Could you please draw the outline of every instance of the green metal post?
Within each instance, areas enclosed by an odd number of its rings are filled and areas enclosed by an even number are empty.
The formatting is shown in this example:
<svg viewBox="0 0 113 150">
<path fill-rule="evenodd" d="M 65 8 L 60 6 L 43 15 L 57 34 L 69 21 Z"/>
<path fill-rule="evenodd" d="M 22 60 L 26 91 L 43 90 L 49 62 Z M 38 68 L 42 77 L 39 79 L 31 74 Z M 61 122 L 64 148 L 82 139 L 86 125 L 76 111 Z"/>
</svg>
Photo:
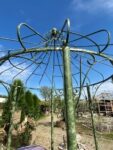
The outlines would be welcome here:
<svg viewBox="0 0 113 150">
<path fill-rule="evenodd" d="M 90 91 L 90 88 L 87 84 L 87 91 L 89 104 L 89 107 L 91 115 L 92 126 L 94 139 L 95 145 L 95 150 L 98 150 L 98 143 L 96 137 L 96 131 L 94 121 L 93 114 L 92 103 Z"/>
<path fill-rule="evenodd" d="M 51 150 L 54 150 L 54 109 L 53 111 L 54 107 L 54 105 L 53 107 L 54 103 L 53 100 L 54 102 L 53 95 L 53 89 L 51 89 Z"/>
<path fill-rule="evenodd" d="M 74 105 L 73 95 L 72 88 L 72 78 L 71 71 L 70 56 L 70 51 L 69 47 L 65 46 L 67 47 L 63 47 L 63 56 L 64 72 L 64 96 L 65 102 L 66 114 L 66 118 L 67 134 L 67 146 L 68 150 L 77 150 L 76 134 L 75 126 L 75 122 Z"/>
</svg>

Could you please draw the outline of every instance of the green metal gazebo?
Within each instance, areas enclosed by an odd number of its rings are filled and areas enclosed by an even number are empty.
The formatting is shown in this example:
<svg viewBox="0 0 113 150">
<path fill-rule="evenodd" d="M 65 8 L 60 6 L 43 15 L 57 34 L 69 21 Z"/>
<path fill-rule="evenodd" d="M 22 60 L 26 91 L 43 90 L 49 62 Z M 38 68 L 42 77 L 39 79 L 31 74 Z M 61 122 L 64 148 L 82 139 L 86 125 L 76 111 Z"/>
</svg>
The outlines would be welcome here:
<svg viewBox="0 0 113 150">
<path fill-rule="evenodd" d="M 54 150 L 54 137 L 53 126 L 54 128 L 53 119 L 53 105 L 54 101 L 52 100 L 54 96 L 54 92 L 64 95 L 65 105 L 66 124 L 67 138 L 67 150 L 77 150 L 76 131 L 76 117 L 75 112 L 77 108 L 83 89 L 87 88 L 89 94 L 88 95 L 89 99 L 91 99 L 90 91 L 89 88 L 96 85 L 99 85 L 108 80 L 113 78 L 113 59 L 112 54 L 108 55 L 107 50 L 108 46 L 110 46 L 110 34 L 107 30 L 103 29 L 86 35 L 79 34 L 71 31 L 70 26 L 70 20 L 66 19 L 63 26 L 60 30 L 54 28 L 47 33 L 47 34 L 43 36 L 28 25 L 24 23 L 19 24 L 17 28 L 17 39 L 12 39 L 0 37 L 0 39 L 12 42 L 19 42 L 22 48 L 18 49 L 8 50 L 1 50 L 0 52 L 3 56 L 0 56 L 0 65 L 1 67 L 7 63 L 9 64 L 9 67 L 4 70 L 0 71 L 1 79 L 1 83 L 4 84 L 8 81 L 2 79 L 5 73 L 10 70 L 14 69 L 18 70 L 16 74 L 12 75 L 12 81 L 19 76 L 28 69 L 31 68 L 30 72 L 25 80 L 26 86 L 32 89 L 38 89 L 37 83 L 44 85 L 47 80 L 47 85 L 48 85 L 52 88 L 51 95 L 51 150 Z M 97 44 L 94 37 L 99 36 L 99 39 L 102 33 L 102 39 L 107 43 L 103 44 Z M 104 68 L 106 68 L 111 71 L 106 74 Z M 30 81 L 31 77 L 35 86 L 33 87 Z M 105 35 L 105 41 L 103 38 Z M 95 149 L 98 149 L 97 145 Z M 76 106 L 74 105 L 76 101 Z M 37 38 L 34 40 L 33 38 Z"/>
</svg>

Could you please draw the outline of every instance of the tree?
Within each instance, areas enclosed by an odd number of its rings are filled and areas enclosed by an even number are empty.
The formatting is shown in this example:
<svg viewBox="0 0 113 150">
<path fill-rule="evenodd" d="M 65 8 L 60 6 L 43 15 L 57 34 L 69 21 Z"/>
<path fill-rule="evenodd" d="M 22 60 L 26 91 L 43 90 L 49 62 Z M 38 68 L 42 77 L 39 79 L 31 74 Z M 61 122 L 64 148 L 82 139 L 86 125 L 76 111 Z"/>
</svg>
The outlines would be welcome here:
<svg viewBox="0 0 113 150">
<path fill-rule="evenodd" d="M 3 107 L 3 111 L 2 116 L 3 122 L 5 125 L 5 130 L 7 134 L 6 140 L 7 144 L 7 150 L 10 150 L 11 144 L 12 131 L 14 127 L 13 120 L 13 116 L 16 109 L 19 103 L 20 104 L 21 104 L 20 101 L 24 94 L 23 89 L 22 82 L 19 80 L 15 80 L 10 87 L 11 88 L 7 90 L 8 92 L 8 98 L 6 102 Z"/>
<path fill-rule="evenodd" d="M 33 99 L 32 94 L 28 89 L 25 93 L 25 105 L 24 103 L 25 107 L 25 114 L 29 116 L 30 117 L 32 117 L 32 113 L 34 108 L 33 105 Z"/>
<path fill-rule="evenodd" d="M 40 107 L 40 100 L 34 93 L 33 98 L 34 112 L 33 111 L 34 116 L 33 114 L 34 119 L 38 119 L 40 117 L 41 113 L 40 110 L 41 112 Z"/>
<path fill-rule="evenodd" d="M 29 90 L 25 92 L 25 98 L 24 111 L 25 111 L 24 114 L 29 116 L 30 117 L 34 118 L 35 119 L 39 118 L 40 116 L 40 101 L 38 97 L 34 94 L 32 94 Z"/>
<path fill-rule="evenodd" d="M 11 97 L 8 99 L 11 99 L 12 97 L 11 103 L 11 107 L 10 114 L 11 112 L 10 119 L 9 128 L 8 132 L 7 145 L 7 150 L 10 150 L 11 149 L 12 137 L 12 132 L 14 128 L 14 126 L 13 119 L 16 108 L 16 103 L 18 99 L 18 95 L 17 90 L 18 88 L 16 84 L 15 83 L 15 87 L 13 87 L 14 92 L 13 90 L 11 93 Z"/>
<path fill-rule="evenodd" d="M 64 106 L 64 101 L 60 99 L 62 98 L 60 96 L 56 96 L 54 99 L 54 111 L 58 110 L 62 110 Z"/>
<path fill-rule="evenodd" d="M 41 113 L 40 110 L 40 102 L 39 98 L 35 95 L 32 94 L 30 90 L 26 91 L 25 92 L 24 85 L 21 80 L 15 80 L 12 84 L 8 90 L 7 88 L 8 93 L 8 97 L 6 102 L 3 107 L 3 111 L 2 116 L 3 124 L 5 124 L 5 128 L 7 135 L 6 140 L 7 146 L 7 150 L 10 150 L 11 146 L 12 138 L 12 132 L 14 128 L 14 124 L 13 120 L 14 114 L 16 110 L 21 110 L 21 115 L 20 122 L 22 122 L 25 118 L 26 115 L 35 119 L 39 118 Z M 28 131 L 29 132 L 24 134 L 27 136 L 29 137 L 27 137 L 25 138 L 29 138 L 30 131 Z"/>
<path fill-rule="evenodd" d="M 25 115 L 24 111 L 25 107 L 24 108 L 25 102 L 25 90 L 24 85 L 22 81 L 18 79 L 19 80 L 15 80 L 14 83 L 14 87 L 15 85 L 16 84 L 18 88 L 17 89 L 17 95 L 18 99 L 16 103 L 16 109 L 17 109 L 21 110 L 21 114 L 20 121 L 21 122 L 25 119 Z M 12 90 L 13 90 L 13 89 L 12 88 Z"/>
<path fill-rule="evenodd" d="M 8 94 L 8 98 L 6 102 L 5 104 L 4 102 L 3 109 L 2 117 L 4 124 L 6 124 L 10 123 L 11 112 L 12 108 L 12 103 L 14 100 L 14 96 L 15 90 L 16 88 L 16 97 L 17 97 L 16 101 L 17 99 L 16 104 L 16 108 L 18 108 L 22 107 L 22 106 L 24 102 L 23 103 L 24 99 L 24 88 L 23 84 L 21 80 L 15 80 L 10 87 Z"/>
<path fill-rule="evenodd" d="M 45 100 L 46 101 L 51 99 L 51 88 L 47 87 L 48 86 L 45 86 L 41 87 L 40 91 L 41 95 Z"/>
<path fill-rule="evenodd" d="M 3 107 L 3 111 L 2 116 L 3 123 L 5 126 L 5 130 L 7 135 L 6 138 L 5 142 L 7 143 L 7 150 L 10 150 L 12 139 L 11 141 L 12 137 L 12 130 L 14 129 L 13 116 L 16 109 L 22 107 L 22 105 L 24 97 L 24 88 L 23 84 L 21 80 L 15 80 L 12 84 L 8 90 L 7 88 L 8 96 L 7 100 Z"/>
<path fill-rule="evenodd" d="M 25 101 L 25 90 L 24 85 L 22 81 L 18 79 L 19 80 L 15 80 L 16 85 L 18 86 L 17 91 L 17 98 L 18 96 L 17 107 L 18 109 L 22 109 L 23 105 Z"/>
</svg>

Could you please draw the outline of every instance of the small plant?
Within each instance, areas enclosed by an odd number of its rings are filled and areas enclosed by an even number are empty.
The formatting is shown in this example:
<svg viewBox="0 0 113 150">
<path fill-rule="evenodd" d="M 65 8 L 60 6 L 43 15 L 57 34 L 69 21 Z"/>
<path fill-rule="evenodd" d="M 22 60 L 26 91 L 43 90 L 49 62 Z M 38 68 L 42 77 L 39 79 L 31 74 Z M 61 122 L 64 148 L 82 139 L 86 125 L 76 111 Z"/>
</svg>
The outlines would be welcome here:
<svg viewBox="0 0 113 150">
<path fill-rule="evenodd" d="M 31 129 L 30 131 L 29 126 L 27 126 L 25 130 L 26 131 L 22 133 L 19 138 L 20 146 L 26 146 L 30 144 L 31 136 Z"/>
</svg>

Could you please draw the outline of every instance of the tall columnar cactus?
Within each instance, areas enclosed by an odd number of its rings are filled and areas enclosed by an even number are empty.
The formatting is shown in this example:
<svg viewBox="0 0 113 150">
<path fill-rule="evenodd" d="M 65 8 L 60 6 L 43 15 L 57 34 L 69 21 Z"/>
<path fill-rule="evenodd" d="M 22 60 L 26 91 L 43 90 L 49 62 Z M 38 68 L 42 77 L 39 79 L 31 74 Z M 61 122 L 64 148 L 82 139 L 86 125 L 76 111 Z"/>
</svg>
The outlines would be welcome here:
<svg viewBox="0 0 113 150">
<path fill-rule="evenodd" d="M 10 125 L 8 135 L 7 148 L 7 150 L 11 150 L 12 134 L 12 130 L 14 129 L 14 125 L 13 120 L 14 113 L 16 109 L 17 95 L 17 88 L 19 88 L 15 86 L 14 89 L 14 93 L 11 93 L 10 99 L 11 97 L 12 101 L 12 107 L 10 121 Z"/>
</svg>

